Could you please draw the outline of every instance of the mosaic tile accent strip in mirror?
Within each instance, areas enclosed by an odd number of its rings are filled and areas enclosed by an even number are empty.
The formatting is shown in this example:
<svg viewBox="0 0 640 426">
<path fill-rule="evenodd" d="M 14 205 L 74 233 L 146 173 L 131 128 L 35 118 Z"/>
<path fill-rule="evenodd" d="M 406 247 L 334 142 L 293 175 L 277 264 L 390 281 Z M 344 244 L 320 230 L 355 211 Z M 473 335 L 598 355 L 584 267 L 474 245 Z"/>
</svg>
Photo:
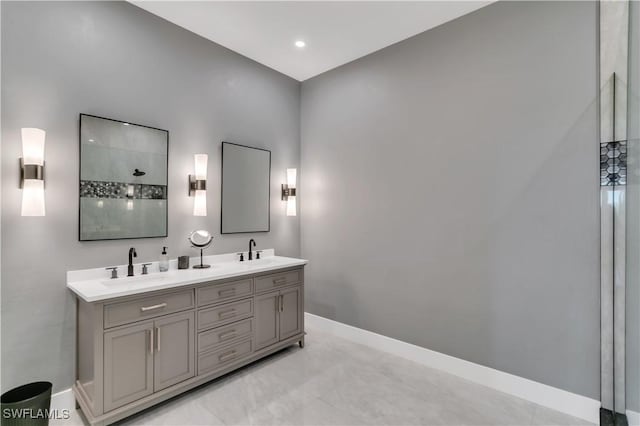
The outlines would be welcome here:
<svg viewBox="0 0 640 426">
<path fill-rule="evenodd" d="M 615 142 L 601 143 L 600 152 L 600 166 L 601 186 L 613 186 L 626 185 L 627 181 L 627 141 L 617 141 Z"/>
<path fill-rule="evenodd" d="M 80 180 L 80 197 L 89 198 L 107 198 L 152 199 L 167 199 L 167 189 L 166 185 L 155 185 L 131 183 L 94 181 L 86 180 Z"/>
</svg>

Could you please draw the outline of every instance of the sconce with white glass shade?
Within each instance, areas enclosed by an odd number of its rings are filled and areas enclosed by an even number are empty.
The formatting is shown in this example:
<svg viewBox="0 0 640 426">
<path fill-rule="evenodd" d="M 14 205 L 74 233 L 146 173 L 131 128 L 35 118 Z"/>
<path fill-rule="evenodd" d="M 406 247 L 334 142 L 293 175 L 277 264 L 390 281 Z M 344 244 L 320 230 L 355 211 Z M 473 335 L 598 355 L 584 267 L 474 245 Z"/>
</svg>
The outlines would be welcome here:
<svg viewBox="0 0 640 426">
<path fill-rule="evenodd" d="M 44 179 L 44 152 L 46 131 L 36 128 L 21 128 L 23 157 L 20 160 L 20 188 L 23 190 L 22 195 L 21 216 L 45 216 Z"/>
<path fill-rule="evenodd" d="M 287 168 L 287 183 L 282 185 L 282 200 L 285 200 L 287 204 L 286 207 L 286 216 L 296 216 L 297 207 L 296 204 L 296 191 L 297 169 L 293 168 Z"/>
<path fill-rule="evenodd" d="M 134 205 L 133 200 L 134 200 L 135 188 L 133 184 L 129 184 L 128 183 L 126 196 L 127 200 L 126 208 L 128 211 L 132 211 L 134 209 Z"/>
<path fill-rule="evenodd" d="M 195 171 L 195 175 L 189 175 L 189 196 L 194 196 L 193 216 L 207 216 L 207 210 L 206 184 L 207 176 L 207 172 L 208 154 L 194 154 Z"/>
</svg>

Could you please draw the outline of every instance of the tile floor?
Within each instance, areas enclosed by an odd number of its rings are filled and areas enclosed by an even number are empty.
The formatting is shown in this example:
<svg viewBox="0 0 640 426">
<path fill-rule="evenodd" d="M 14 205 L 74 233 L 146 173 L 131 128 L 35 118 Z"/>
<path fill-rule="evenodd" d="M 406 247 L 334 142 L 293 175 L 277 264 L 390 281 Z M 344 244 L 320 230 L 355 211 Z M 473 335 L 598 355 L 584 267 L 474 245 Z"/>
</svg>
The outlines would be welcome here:
<svg viewBox="0 0 640 426">
<path fill-rule="evenodd" d="M 149 425 L 157 426 L 168 425 L 442 425 L 591 425 L 589 423 L 416 363 L 332 336 L 307 327 L 306 347 L 302 350 L 296 345 L 195 390 L 120 422 L 120 426 Z M 62 422 L 52 422 L 52 425 L 83 425 L 78 414 L 73 412 L 72 419 Z"/>
</svg>

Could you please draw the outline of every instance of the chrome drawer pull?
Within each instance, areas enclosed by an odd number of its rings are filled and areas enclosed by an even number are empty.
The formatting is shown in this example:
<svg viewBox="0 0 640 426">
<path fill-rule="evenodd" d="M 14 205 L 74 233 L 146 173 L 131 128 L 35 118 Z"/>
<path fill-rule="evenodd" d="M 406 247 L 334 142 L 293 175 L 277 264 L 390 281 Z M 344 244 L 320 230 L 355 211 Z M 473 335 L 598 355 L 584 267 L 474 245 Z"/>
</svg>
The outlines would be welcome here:
<svg viewBox="0 0 640 426">
<path fill-rule="evenodd" d="M 235 288 L 232 288 L 228 289 L 220 290 L 218 293 L 220 297 L 231 296 L 235 295 L 236 290 Z"/>
<path fill-rule="evenodd" d="M 219 356 L 219 361 L 223 362 L 234 358 L 236 357 L 236 350 L 233 350 Z"/>
<path fill-rule="evenodd" d="M 232 338 L 236 337 L 236 331 L 234 330 L 230 330 L 230 331 L 223 333 L 219 334 L 219 339 L 222 341 L 230 339 L 228 338 Z"/>
<path fill-rule="evenodd" d="M 219 315 L 220 318 L 232 316 L 235 316 L 236 314 L 236 309 L 234 308 L 224 312 L 220 312 Z"/>
<path fill-rule="evenodd" d="M 167 306 L 167 302 L 151 306 L 145 307 L 141 307 L 141 311 L 144 312 L 164 308 Z"/>
<path fill-rule="evenodd" d="M 276 285 L 280 285 L 286 283 L 287 281 L 286 277 L 282 277 L 284 278 L 274 279 L 273 280 L 273 284 Z"/>
</svg>

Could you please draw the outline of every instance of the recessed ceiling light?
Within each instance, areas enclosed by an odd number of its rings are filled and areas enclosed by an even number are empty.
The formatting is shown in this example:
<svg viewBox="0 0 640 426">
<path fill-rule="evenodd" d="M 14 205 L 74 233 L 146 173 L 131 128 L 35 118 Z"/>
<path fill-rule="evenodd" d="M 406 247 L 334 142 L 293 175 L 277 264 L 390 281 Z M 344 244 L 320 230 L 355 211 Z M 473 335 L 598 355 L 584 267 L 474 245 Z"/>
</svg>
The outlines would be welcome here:
<svg viewBox="0 0 640 426">
<path fill-rule="evenodd" d="M 96 141 L 94 139 L 90 139 L 89 138 L 88 142 L 92 143 Z"/>
<path fill-rule="evenodd" d="M 128 123 L 123 123 L 123 125 L 127 126 L 131 125 Z"/>
<path fill-rule="evenodd" d="M 295 46 L 299 48 L 302 48 L 306 46 L 306 43 L 302 40 L 299 40 L 295 41 Z"/>
</svg>

